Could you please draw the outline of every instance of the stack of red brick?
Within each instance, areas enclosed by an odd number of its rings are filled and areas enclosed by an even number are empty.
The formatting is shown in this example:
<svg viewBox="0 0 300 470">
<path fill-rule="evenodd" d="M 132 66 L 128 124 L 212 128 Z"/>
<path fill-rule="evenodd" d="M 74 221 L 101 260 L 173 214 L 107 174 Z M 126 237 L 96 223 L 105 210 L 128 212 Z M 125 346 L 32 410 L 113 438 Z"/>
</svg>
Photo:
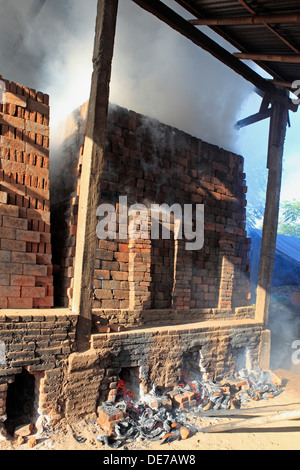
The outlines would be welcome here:
<svg viewBox="0 0 300 470">
<path fill-rule="evenodd" d="M 50 220 L 49 144 L 49 96 L 42 93 L 5 80 L 0 77 L 5 84 L 4 100 L 0 105 L 0 289 L 0 308 L 40 308 L 53 306 L 53 287 Z"/>
<path fill-rule="evenodd" d="M 144 243 L 147 254 L 142 261 L 138 260 L 134 242 L 124 241 L 122 245 L 116 240 L 100 240 L 95 256 L 94 297 L 93 309 L 174 309 L 185 310 L 215 308 L 232 310 L 249 304 L 250 295 L 249 276 L 250 263 L 249 259 L 250 243 L 245 230 L 246 212 L 246 187 L 242 157 L 204 142 L 183 132 L 128 110 L 111 105 L 108 118 L 107 141 L 101 189 L 101 200 L 118 206 L 118 195 L 127 195 L 129 204 L 141 203 L 149 207 L 149 203 L 162 204 L 205 204 L 205 238 L 203 250 L 189 251 L 185 250 L 185 240 L 174 241 L 174 237 L 169 240 L 138 240 Z M 82 162 L 84 138 L 83 132 L 87 109 L 86 104 L 73 115 L 73 128 L 67 140 L 66 155 L 72 156 L 70 170 L 74 172 L 73 196 L 67 218 L 68 231 L 63 255 L 57 264 L 64 267 L 61 294 L 61 299 L 64 306 L 72 302 L 72 283 L 75 256 L 78 203 L 80 192 L 80 171 Z M 74 151 L 77 142 L 80 146 L 77 155 Z"/>
</svg>

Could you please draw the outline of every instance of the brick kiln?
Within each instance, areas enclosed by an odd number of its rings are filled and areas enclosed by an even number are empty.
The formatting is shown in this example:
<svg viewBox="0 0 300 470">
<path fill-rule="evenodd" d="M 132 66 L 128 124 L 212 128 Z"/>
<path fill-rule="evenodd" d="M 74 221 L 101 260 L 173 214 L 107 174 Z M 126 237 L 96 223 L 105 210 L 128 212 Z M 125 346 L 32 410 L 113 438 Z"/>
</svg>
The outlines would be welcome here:
<svg viewBox="0 0 300 470">
<path fill-rule="evenodd" d="M 163 389 L 175 387 L 183 374 L 195 376 L 204 372 L 214 379 L 220 378 L 238 363 L 243 368 L 247 356 L 255 364 L 259 363 L 267 334 L 262 323 L 256 322 L 254 306 L 250 306 L 249 265 L 250 242 L 245 233 L 246 188 L 242 157 L 206 143 L 183 132 L 117 106 L 110 106 L 100 202 L 107 202 L 118 207 L 119 196 L 127 196 L 129 204 L 142 203 L 148 207 L 152 204 L 205 204 L 205 233 L 203 250 L 186 251 L 184 239 L 129 239 L 99 240 L 95 258 L 93 294 L 93 323 L 89 351 L 77 352 L 76 333 L 78 318 L 70 309 L 72 303 L 78 207 L 87 105 L 76 111 L 69 121 L 68 131 L 60 157 L 61 167 L 69 170 L 53 180 L 51 215 L 52 246 L 50 239 L 49 169 L 49 115 L 48 96 L 6 81 L 6 103 L 1 110 L 1 144 L 0 195 L 1 283 L 0 339 L 3 353 L 0 357 L 0 419 L 9 421 L 28 411 L 55 420 L 65 417 L 70 420 L 83 416 L 95 415 L 99 404 L 116 398 L 119 382 L 126 380 L 135 389 L 139 383 L 144 394 L 155 385 Z M 34 389 L 35 399 L 25 407 L 14 405 L 15 386 L 26 396 Z M 53 285 L 55 294 L 55 308 L 48 309 L 53 306 Z"/>
<path fill-rule="evenodd" d="M 205 370 L 212 377 L 219 378 L 239 361 L 244 367 L 247 353 L 257 365 L 259 359 L 263 324 L 255 322 L 255 308 L 250 306 L 249 267 L 250 242 L 245 233 L 246 184 L 242 157 L 218 148 L 162 123 L 114 105 L 110 105 L 101 191 L 99 202 L 114 204 L 118 213 L 120 196 L 127 196 L 128 204 L 139 203 L 149 207 L 153 204 L 205 204 L 205 237 L 203 250 L 186 251 L 184 239 L 179 240 L 172 236 L 167 240 L 136 239 L 99 240 L 95 258 L 93 294 L 93 333 L 91 337 L 91 349 L 88 355 L 102 377 L 100 388 L 96 385 L 100 401 L 113 400 L 117 393 L 118 384 L 124 374 L 130 383 L 138 374 L 143 392 L 149 391 L 154 384 L 162 388 L 172 387 L 177 383 L 185 370 L 190 370 L 195 356 L 202 355 L 201 369 L 195 365 L 198 375 Z M 56 249 L 53 263 L 62 267 L 55 276 L 57 299 L 63 307 L 72 306 L 74 264 L 75 260 L 78 204 L 80 193 L 80 177 L 84 145 L 84 133 L 87 110 L 87 102 L 71 116 L 68 122 L 65 144 L 62 154 L 68 168 L 72 168 L 74 180 L 57 181 L 57 192 L 64 186 L 66 191 L 59 194 L 62 202 L 56 201 L 53 231 Z M 71 192 L 72 196 L 69 208 L 64 203 Z M 86 395 L 86 401 L 95 403 L 94 397 Z M 59 241 L 63 238 L 65 242 L 59 250 Z"/>
</svg>

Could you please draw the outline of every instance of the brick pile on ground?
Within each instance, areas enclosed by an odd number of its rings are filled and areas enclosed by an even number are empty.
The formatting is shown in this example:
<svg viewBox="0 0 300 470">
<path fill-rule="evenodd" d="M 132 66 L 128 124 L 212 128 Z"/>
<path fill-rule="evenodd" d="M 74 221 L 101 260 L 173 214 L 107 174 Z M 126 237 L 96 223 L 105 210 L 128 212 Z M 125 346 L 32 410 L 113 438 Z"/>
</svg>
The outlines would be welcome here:
<svg viewBox="0 0 300 470">
<path fill-rule="evenodd" d="M 241 408 L 250 400 L 261 400 L 273 398 L 282 392 L 281 380 L 275 373 L 257 368 L 249 373 L 244 369 L 217 383 L 210 380 L 188 382 L 184 380 L 176 387 L 172 391 L 161 394 L 154 387 L 150 394 L 137 401 L 133 401 L 131 393 L 125 390 L 122 400 L 115 402 L 106 402 L 98 408 L 98 422 L 104 434 L 97 437 L 98 441 L 112 448 L 119 448 L 138 438 L 143 441 L 161 441 L 162 444 L 178 440 L 187 439 L 200 430 L 193 423 L 193 417 L 196 413 L 198 417 L 210 410 L 227 410 Z"/>
</svg>

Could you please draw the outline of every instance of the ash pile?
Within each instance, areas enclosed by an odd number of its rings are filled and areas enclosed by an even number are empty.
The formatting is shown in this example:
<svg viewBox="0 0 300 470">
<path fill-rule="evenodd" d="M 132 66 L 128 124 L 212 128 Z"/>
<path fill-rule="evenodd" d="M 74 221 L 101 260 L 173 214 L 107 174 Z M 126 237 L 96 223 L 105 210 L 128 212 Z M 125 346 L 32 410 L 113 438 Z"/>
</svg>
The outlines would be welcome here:
<svg viewBox="0 0 300 470">
<path fill-rule="evenodd" d="M 249 372 L 245 369 L 225 378 L 221 381 L 216 383 L 209 379 L 200 381 L 194 380 L 190 382 L 183 377 L 178 386 L 171 391 L 162 393 L 154 386 L 151 392 L 138 400 L 134 400 L 132 393 L 124 388 L 123 395 L 119 396 L 116 402 L 106 402 L 98 408 L 98 422 L 105 433 L 95 438 L 112 449 L 120 448 L 136 441 L 146 443 L 158 441 L 163 444 L 178 440 L 185 440 L 198 432 L 201 428 L 197 423 L 207 410 L 224 410 L 239 409 L 245 406 L 250 401 L 268 400 L 277 396 L 282 392 L 282 381 L 274 372 L 262 370 L 258 368 Z"/>
</svg>

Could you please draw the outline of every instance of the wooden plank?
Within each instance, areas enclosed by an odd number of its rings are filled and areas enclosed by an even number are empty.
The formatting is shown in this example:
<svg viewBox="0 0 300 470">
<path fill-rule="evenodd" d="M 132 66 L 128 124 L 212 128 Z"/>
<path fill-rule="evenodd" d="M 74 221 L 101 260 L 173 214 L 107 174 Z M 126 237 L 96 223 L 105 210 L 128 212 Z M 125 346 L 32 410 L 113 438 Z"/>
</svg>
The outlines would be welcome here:
<svg viewBox="0 0 300 470">
<path fill-rule="evenodd" d="M 283 152 L 288 120 L 288 112 L 286 108 L 276 101 L 272 106 L 272 111 L 270 123 L 270 133 L 269 138 L 268 161 L 267 166 L 269 170 L 264 218 L 261 248 L 260 263 L 256 303 L 256 320 L 260 321 L 267 325 L 269 314 L 270 293 L 272 282 L 273 269 L 275 256 L 279 213 L 280 196 L 281 190 L 282 170 Z M 287 93 L 285 89 L 284 93 Z"/>
<path fill-rule="evenodd" d="M 250 419 L 243 419 L 236 422 L 232 422 L 224 424 L 216 425 L 211 426 L 200 429 L 199 432 L 208 433 L 218 433 L 232 431 L 241 429 L 245 429 L 258 427 L 263 426 L 267 424 L 291 420 L 296 419 L 300 419 L 300 409 L 292 411 L 287 411 L 280 413 L 276 413 L 272 415 Z"/>
<path fill-rule="evenodd" d="M 225 18 L 204 18 L 189 20 L 190 23 L 194 25 L 218 26 L 237 25 L 263 25 L 268 23 L 275 24 L 294 24 L 300 22 L 300 13 L 289 13 L 291 14 L 269 15 L 256 15 L 239 17 Z"/>
<path fill-rule="evenodd" d="M 283 103 L 295 113 L 298 108 L 287 96 L 283 97 L 272 83 L 268 82 L 257 73 L 203 33 L 174 11 L 158 0 L 132 0 L 138 5 L 155 16 L 181 34 L 222 62 L 262 91 L 269 94 L 275 99 Z"/>
<path fill-rule="evenodd" d="M 271 109 L 267 109 L 267 110 L 262 111 L 237 122 L 235 126 L 235 128 L 240 129 L 247 126 L 261 121 L 265 119 L 270 118 L 271 114 Z"/>
<path fill-rule="evenodd" d="M 73 312 L 79 315 L 79 321 L 77 331 L 77 344 L 79 351 L 88 349 L 92 323 L 92 296 L 95 256 L 97 246 L 96 227 L 97 223 L 96 212 L 100 199 L 101 182 L 106 141 L 107 118 L 109 101 L 109 86 L 111 78 L 111 69 L 113 53 L 118 5 L 118 0 L 98 0 L 96 28 L 93 60 L 94 68 L 92 79 L 88 111 L 81 180 L 81 188 L 79 202 L 78 227 L 77 234 L 74 279 Z"/>
<path fill-rule="evenodd" d="M 249 408 L 234 409 L 226 410 L 210 410 L 203 412 L 199 412 L 197 416 L 207 418 L 211 417 L 228 418 L 246 418 L 250 417 L 268 415 L 278 413 L 283 411 L 294 411 L 300 409 L 300 403 L 296 403 L 298 404 L 284 405 L 258 406 L 253 408 L 249 407 Z"/>
<path fill-rule="evenodd" d="M 271 54 L 249 53 L 233 53 L 233 56 L 240 59 L 241 60 L 264 61 L 270 62 L 291 63 L 296 63 L 296 64 L 300 63 L 300 55 L 292 55 Z"/>
<path fill-rule="evenodd" d="M 269 95 L 265 94 L 262 101 L 260 108 L 260 109 L 259 113 L 268 111 L 271 100 Z"/>
</svg>

